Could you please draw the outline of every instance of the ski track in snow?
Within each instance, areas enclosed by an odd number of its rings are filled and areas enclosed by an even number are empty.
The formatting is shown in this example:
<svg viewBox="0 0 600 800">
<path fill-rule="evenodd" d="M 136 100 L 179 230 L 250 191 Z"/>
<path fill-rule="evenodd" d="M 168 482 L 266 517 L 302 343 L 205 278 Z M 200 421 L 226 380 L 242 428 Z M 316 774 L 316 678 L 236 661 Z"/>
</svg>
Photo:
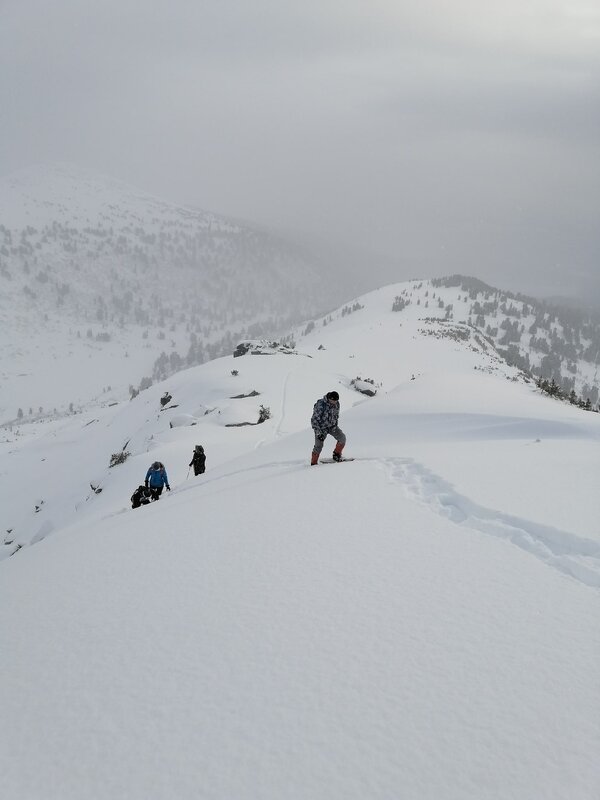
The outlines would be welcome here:
<svg viewBox="0 0 600 800">
<path fill-rule="evenodd" d="M 286 402 L 287 396 L 288 384 L 292 373 L 290 370 L 285 377 L 282 392 L 281 405 L 278 423 L 277 424 L 273 438 L 280 437 L 286 433 L 282 431 L 282 426 L 285 416 Z M 268 441 L 266 437 L 257 441 L 254 447 L 255 451 L 260 448 Z"/>
<path fill-rule="evenodd" d="M 380 460 L 388 468 L 391 481 L 401 483 L 407 496 L 423 504 L 456 524 L 507 540 L 563 573 L 590 587 L 600 588 L 600 544 L 592 540 L 577 536 L 571 533 L 479 505 L 457 492 L 452 485 L 420 464 L 409 458 L 388 458 Z"/>
<path fill-rule="evenodd" d="M 279 420 L 277 424 L 275 432 L 275 436 L 278 437 L 282 435 L 282 425 L 285 418 L 286 402 L 287 398 L 288 386 L 289 382 L 292 372 L 289 370 L 284 380 L 282 392 L 281 407 Z"/>
</svg>

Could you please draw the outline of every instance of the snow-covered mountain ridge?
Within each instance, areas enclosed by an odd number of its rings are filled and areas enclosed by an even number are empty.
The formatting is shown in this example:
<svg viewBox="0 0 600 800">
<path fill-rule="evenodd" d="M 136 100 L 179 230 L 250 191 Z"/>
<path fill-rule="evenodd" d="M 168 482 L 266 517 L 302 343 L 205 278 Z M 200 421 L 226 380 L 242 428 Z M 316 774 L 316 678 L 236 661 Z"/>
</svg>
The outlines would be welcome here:
<svg viewBox="0 0 600 800">
<path fill-rule="evenodd" d="M 156 360 L 164 350 L 168 373 L 230 351 L 237 337 L 279 333 L 292 323 L 341 302 L 346 295 L 341 278 L 329 269 L 324 275 L 313 258 L 298 247 L 261 230 L 209 213 L 181 207 L 144 193 L 117 180 L 65 164 L 27 169 L 0 180 L 0 322 L 5 336 L 0 361 L 4 389 L 0 390 L 0 421 L 14 418 L 20 406 L 25 413 L 76 405 L 101 395 L 108 385 L 122 391 L 152 375 Z M 75 371 L 82 376 L 78 390 L 61 393 L 60 388 Z M 38 376 L 44 379 L 46 372 L 56 375 L 50 390 L 40 391 Z M 94 356 L 95 370 L 88 370 L 89 355 Z M 164 361 L 156 369 L 165 371 Z"/>
<path fill-rule="evenodd" d="M 499 355 L 510 363 L 538 378 L 556 382 L 566 397 L 573 391 L 593 407 L 597 407 L 600 389 L 600 317 L 588 311 L 549 304 L 534 298 L 494 288 L 477 279 L 458 275 L 450 277 L 411 281 L 398 286 L 392 305 L 393 310 L 400 312 L 409 305 L 415 305 L 423 317 L 442 319 L 448 322 L 466 323 L 472 328 L 477 328 L 489 343 L 493 343 Z M 352 305 L 347 305 L 340 313 L 352 313 Z"/>
<path fill-rule="evenodd" d="M 0 445 L 0 506 L 6 537 L 0 631 L 6 658 L 0 683 L 0 710 L 7 735 L 0 751 L 0 773 L 10 800 L 97 800 L 124 795 L 135 800 L 194 798 L 363 800 L 405 797 L 423 800 L 594 799 L 598 788 L 600 555 L 596 482 L 600 463 L 600 416 L 545 396 L 469 324 L 434 319 L 416 303 L 391 311 L 405 284 L 378 290 L 298 331 L 287 347 L 263 345 L 177 373 L 127 402 L 16 429 Z M 312 404 L 329 389 L 338 389 L 350 463 L 310 466 Z M 128 499 L 156 458 L 166 464 L 172 490 L 151 506 L 131 511 Z M 208 471 L 196 479 L 188 471 L 193 445 L 204 444 Z M 121 453 L 124 462 L 110 468 L 111 455 Z M 257 425 L 261 405 L 271 414 Z"/>
</svg>

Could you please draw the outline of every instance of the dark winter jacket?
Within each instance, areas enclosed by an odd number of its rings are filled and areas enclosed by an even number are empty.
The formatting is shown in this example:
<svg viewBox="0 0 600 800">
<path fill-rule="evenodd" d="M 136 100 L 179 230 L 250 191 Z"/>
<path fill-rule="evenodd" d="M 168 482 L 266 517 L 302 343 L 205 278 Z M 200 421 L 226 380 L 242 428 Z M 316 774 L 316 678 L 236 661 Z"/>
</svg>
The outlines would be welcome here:
<svg viewBox="0 0 600 800">
<path fill-rule="evenodd" d="M 158 469 L 154 469 L 152 465 L 148 470 L 146 475 L 145 482 L 146 484 L 153 488 L 157 488 L 165 486 L 169 489 L 169 482 L 165 468 L 162 466 Z"/>
<path fill-rule="evenodd" d="M 205 468 L 206 456 L 203 450 L 195 450 L 193 456 L 192 460 L 189 465 L 190 467 L 193 465 L 196 474 L 201 474 L 205 472 Z"/>
<path fill-rule="evenodd" d="M 315 403 L 311 420 L 311 425 L 316 435 L 325 434 L 329 433 L 337 427 L 338 423 L 340 409 L 339 400 L 331 404 L 325 395 Z"/>
</svg>

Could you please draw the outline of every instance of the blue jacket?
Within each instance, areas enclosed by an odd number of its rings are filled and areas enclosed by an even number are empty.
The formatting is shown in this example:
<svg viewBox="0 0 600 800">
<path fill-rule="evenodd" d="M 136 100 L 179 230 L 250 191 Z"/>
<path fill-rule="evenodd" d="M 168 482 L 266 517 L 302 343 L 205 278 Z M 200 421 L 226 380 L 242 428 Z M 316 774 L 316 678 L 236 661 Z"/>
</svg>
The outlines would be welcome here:
<svg viewBox="0 0 600 800">
<path fill-rule="evenodd" d="M 169 483 L 166 471 L 164 467 L 159 468 L 158 470 L 154 470 L 152 466 L 148 469 L 145 480 L 151 487 L 156 488 L 164 486 L 169 486 Z"/>
<path fill-rule="evenodd" d="M 311 420 L 311 426 L 317 435 L 330 433 L 338 426 L 338 422 L 340 409 L 339 402 L 330 403 L 325 395 L 315 403 Z"/>
</svg>

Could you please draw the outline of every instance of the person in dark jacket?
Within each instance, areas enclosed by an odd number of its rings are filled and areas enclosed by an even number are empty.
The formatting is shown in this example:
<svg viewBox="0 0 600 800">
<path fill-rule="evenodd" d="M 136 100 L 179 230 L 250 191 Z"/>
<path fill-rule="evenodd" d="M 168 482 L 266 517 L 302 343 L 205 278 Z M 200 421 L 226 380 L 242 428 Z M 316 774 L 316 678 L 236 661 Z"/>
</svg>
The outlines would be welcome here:
<svg viewBox="0 0 600 800">
<path fill-rule="evenodd" d="M 337 441 L 332 457 L 336 461 L 340 461 L 342 457 L 342 452 L 346 442 L 346 436 L 338 425 L 339 411 L 340 413 L 339 396 L 338 391 L 331 391 L 315 403 L 311 420 L 311 424 L 315 436 L 315 440 L 311 457 L 311 465 L 317 465 L 327 435 L 332 435 Z"/>
<path fill-rule="evenodd" d="M 166 471 L 164 466 L 161 462 L 155 461 L 150 467 L 147 472 L 145 480 L 145 486 L 150 488 L 153 501 L 159 499 L 164 487 L 166 486 L 167 491 L 170 491 L 170 487 Z"/>
<path fill-rule="evenodd" d="M 150 503 L 152 498 L 150 489 L 144 485 L 140 485 L 131 497 L 132 509 L 139 508 L 139 507 Z"/>
<path fill-rule="evenodd" d="M 195 476 L 205 473 L 205 467 L 206 457 L 204 451 L 203 445 L 196 445 L 194 449 L 192 460 L 189 465 L 189 467 L 194 467 L 194 472 Z"/>
</svg>

